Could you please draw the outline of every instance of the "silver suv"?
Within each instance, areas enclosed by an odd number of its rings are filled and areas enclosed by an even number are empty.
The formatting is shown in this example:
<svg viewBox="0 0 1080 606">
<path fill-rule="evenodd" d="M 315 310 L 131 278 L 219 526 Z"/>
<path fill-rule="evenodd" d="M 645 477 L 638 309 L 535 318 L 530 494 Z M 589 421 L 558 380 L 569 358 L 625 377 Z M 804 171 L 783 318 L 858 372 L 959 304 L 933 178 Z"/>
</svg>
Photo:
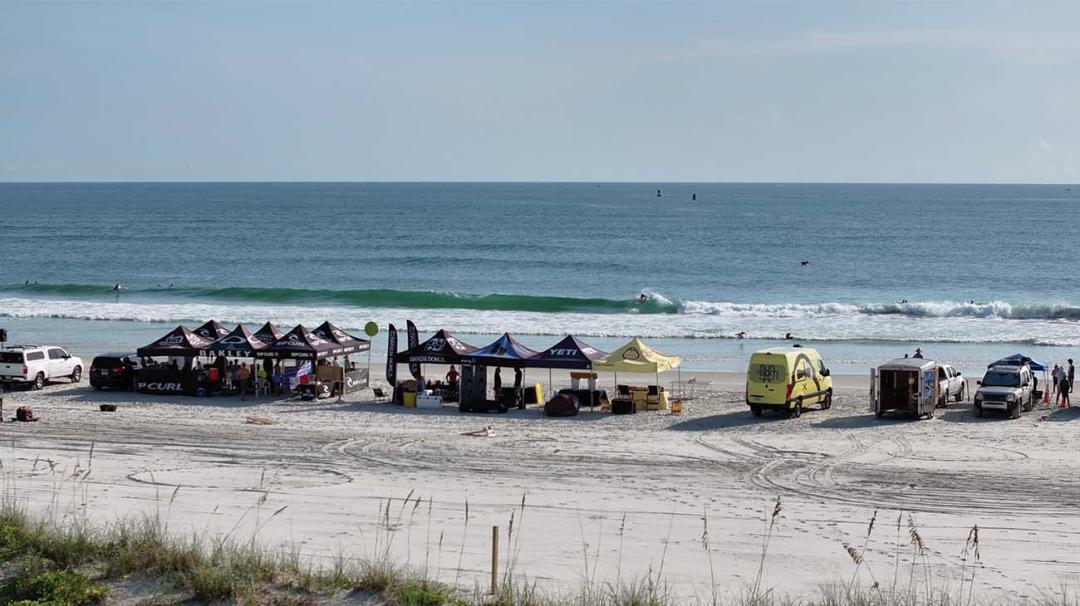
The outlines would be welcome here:
<svg viewBox="0 0 1080 606">
<path fill-rule="evenodd" d="M 1012 419 L 1020 418 L 1021 412 L 1033 410 L 1034 404 L 1033 394 L 1034 386 L 1033 375 L 1028 365 L 1002 365 L 989 367 L 982 380 L 978 382 L 979 387 L 974 397 L 974 404 L 977 416 L 982 417 L 986 411 L 998 411 L 1007 412 Z"/>
</svg>

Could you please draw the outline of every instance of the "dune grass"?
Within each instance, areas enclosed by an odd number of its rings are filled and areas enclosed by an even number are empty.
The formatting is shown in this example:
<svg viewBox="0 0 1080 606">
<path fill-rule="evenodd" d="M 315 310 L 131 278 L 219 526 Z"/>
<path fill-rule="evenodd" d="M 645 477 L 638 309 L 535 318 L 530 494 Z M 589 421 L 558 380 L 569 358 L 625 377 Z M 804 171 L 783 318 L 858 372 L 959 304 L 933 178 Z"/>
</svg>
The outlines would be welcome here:
<svg viewBox="0 0 1080 606">
<path fill-rule="evenodd" d="M 806 595 L 779 595 L 769 587 L 766 573 L 772 532 L 782 519 L 783 504 L 778 498 L 764 514 L 760 559 L 756 577 L 747 587 L 721 589 L 712 581 L 710 595 L 689 600 L 663 578 L 664 554 L 656 569 L 634 579 L 620 575 L 613 581 L 597 581 L 587 572 L 576 590 L 560 594 L 547 593 L 515 571 L 517 557 L 529 546 L 519 543 L 527 509 L 524 497 L 510 517 L 503 571 L 494 595 L 477 586 L 469 589 L 435 580 L 429 567 L 433 554 L 424 554 L 423 565 L 415 566 L 392 555 L 393 533 L 412 524 L 414 516 L 425 511 L 424 503 L 410 495 L 400 507 L 392 507 L 390 498 L 379 507 L 380 533 L 369 541 L 365 558 L 339 557 L 317 567 L 296 552 L 262 548 L 255 539 L 240 541 L 230 537 L 174 537 L 160 515 L 95 526 L 77 516 L 37 518 L 9 501 L 0 504 L 0 603 L 27 606 L 77 606 L 108 601 L 112 588 L 134 575 L 154 579 L 161 592 L 150 603 L 212 603 L 296 605 L 335 603 L 383 604 L 392 606 L 681 606 L 685 604 L 749 606 L 970 606 L 1016 602 L 1006 600 L 981 602 L 974 586 L 981 554 L 978 527 L 972 528 L 962 554 L 962 567 L 952 584 L 930 574 L 926 545 L 913 516 L 900 512 L 895 519 L 895 558 L 887 573 L 871 571 L 863 556 L 872 535 L 883 526 L 874 512 L 861 545 L 843 545 L 853 563 L 852 577 L 827 584 Z M 1080 606 L 1080 596 L 1066 587 L 1027 602 L 1036 606 Z M 703 571 L 713 572 L 707 513 L 703 518 Z M 587 569 L 595 570 L 597 555 L 583 539 L 582 554 Z"/>
</svg>

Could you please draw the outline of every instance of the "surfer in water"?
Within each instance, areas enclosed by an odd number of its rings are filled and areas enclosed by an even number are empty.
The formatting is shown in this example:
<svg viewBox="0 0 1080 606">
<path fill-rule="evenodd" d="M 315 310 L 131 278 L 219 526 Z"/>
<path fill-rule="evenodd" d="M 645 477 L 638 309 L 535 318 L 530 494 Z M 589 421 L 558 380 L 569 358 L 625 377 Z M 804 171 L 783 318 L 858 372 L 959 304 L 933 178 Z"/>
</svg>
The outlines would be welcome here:
<svg viewBox="0 0 1080 606">
<path fill-rule="evenodd" d="M 746 331 L 741 331 L 737 333 L 736 332 L 735 337 L 738 339 L 745 339 L 747 335 Z"/>
<path fill-rule="evenodd" d="M 648 300 L 648 295 L 644 293 L 640 293 L 639 298 L 639 302 L 642 303 L 646 303 Z"/>
</svg>

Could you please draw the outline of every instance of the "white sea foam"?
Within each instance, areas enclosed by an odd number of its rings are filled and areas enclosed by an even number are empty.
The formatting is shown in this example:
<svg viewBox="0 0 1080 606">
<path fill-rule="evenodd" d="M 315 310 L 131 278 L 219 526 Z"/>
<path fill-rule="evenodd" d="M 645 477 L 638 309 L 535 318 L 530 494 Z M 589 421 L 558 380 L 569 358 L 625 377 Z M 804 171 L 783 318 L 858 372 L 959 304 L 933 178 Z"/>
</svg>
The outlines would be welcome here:
<svg viewBox="0 0 1080 606">
<path fill-rule="evenodd" d="M 505 331 L 522 334 L 559 335 L 571 333 L 583 336 L 606 337 L 640 336 L 662 338 L 731 338 L 741 330 L 755 338 L 780 339 L 790 332 L 799 339 L 825 341 L 874 340 L 889 341 L 977 343 L 1010 342 L 1065 346 L 1080 345 L 1080 322 L 1049 319 L 1014 319 L 995 314 L 960 314 L 948 311 L 958 309 L 955 304 L 917 304 L 920 309 L 936 309 L 936 313 L 873 313 L 857 306 L 836 303 L 769 305 L 715 304 L 711 313 L 655 314 L 614 314 L 552 313 L 445 309 L 363 308 L 330 305 L 314 306 L 258 304 L 91 302 L 86 301 L 0 298 L 0 315 L 24 318 L 55 318 L 164 323 L 191 323 L 213 318 L 223 322 L 259 323 L 269 320 L 286 326 L 298 323 L 313 325 L 327 319 L 356 331 L 371 319 L 384 327 L 389 323 L 403 325 L 406 319 L 412 319 L 424 330 L 446 328 L 459 333 L 490 334 Z"/>
</svg>

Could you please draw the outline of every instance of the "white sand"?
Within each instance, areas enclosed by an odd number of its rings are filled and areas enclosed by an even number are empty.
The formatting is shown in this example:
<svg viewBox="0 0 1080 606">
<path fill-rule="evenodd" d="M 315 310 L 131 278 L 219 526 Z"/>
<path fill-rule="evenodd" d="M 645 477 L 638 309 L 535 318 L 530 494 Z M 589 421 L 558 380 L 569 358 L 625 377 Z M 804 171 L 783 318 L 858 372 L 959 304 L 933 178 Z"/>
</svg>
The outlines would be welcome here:
<svg viewBox="0 0 1080 606">
<path fill-rule="evenodd" d="M 680 594 L 708 597 L 710 572 L 702 542 L 703 514 L 707 512 L 715 576 L 722 593 L 736 592 L 753 582 L 761 549 L 763 517 L 779 494 L 783 504 L 766 561 L 764 584 L 791 593 L 852 575 L 853 566 L 841 544 L 863 545 L 868 518 L 878 509 L 877 527 L 870 539 L 861 582 L 892 583 L 899 507 L 914 513 L 933 573 L 958 586 L 964 540 L 973 524 L 980 525 L 982 564 L 974 575 L 978 594 L 987 598 L 1033 597 L 1080 580 L 1080 456 L 1080 411 L 1033 411 L 1019 420 L 974 417 L 968 404 L 953 404 L 931 421 L 878 420 L 868 413 L 863 387 L 841 389 L 830 412 L 810 411 L 800 419 L 753 418 L 742 401 L 741 377 L 715 375 L 708 395 L 688 403 L 686 415 L 586 413 L 569 419 L 546 419 L 535 409 L 503 415 L 465 415 L 453 409 L 425 411 L 354 401 L 348 403 L 176 398 L 94 392 L 84 385 L 5 394 L 4 414 L 10 419 L 17 405 L 32 405 L 41 422 L 0 425 L 0 450 L 6 494 L 15 494 L 41 514 L 63 515 L 78 510 L 100 520 L 160 511 L 174 533 L 222 533 L 248 541 L 256 530 L 264 544 L 286 544 L 312 558 L 371 554 L 379 537 L 379 510 L 391 496 L 392 552 L 450 582 L 486 584 L 489 572 L 491 526 L 502 526 L 505 564 L 507 525 L 525 494 L 525 514 L 515 513 L 516 572 L 555 590 L 576 588 L 588 571 L 599 582 L 658 570 Z M 900 538 L 900 583 L 907 583 L 911 553 L 905 516 Z M 466 499 L 470 514 L 460 573 L 457 568 Z M 496 430 L 490 439 L 460 435 L 488 424 Z M 272 418 L 276 426 L 245 425 L 246 415 Z M 417 509 L 399 501 L 410 493 L 425 500 Z M 118 402 L 118 413 L 98 412 L 100 402 Z"/>
</svg>

